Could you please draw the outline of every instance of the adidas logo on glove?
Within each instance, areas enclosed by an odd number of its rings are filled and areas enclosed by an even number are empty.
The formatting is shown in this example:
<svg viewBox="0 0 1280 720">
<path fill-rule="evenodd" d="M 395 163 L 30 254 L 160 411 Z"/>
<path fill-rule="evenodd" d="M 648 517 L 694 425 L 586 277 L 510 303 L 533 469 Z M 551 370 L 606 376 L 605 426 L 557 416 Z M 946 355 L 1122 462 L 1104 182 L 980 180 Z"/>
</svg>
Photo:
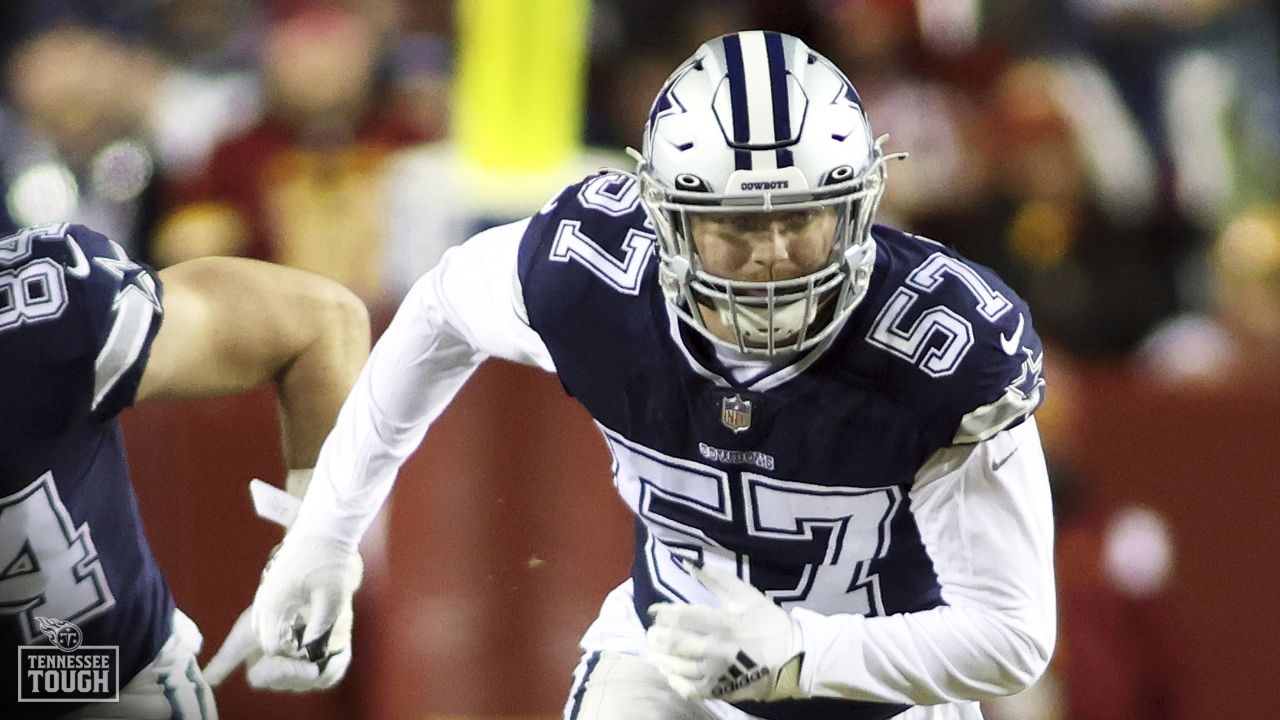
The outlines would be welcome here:
<svg viewBox="0 0 1280 720">
<path fill-rule="evenodd" d="M 771 675 L 768 666 L 759 666 L 744 652 L 740 651 L 735 658 L 735 664 L 730 666 L 725 674 L 720 678 L 712 689 L 712 696 L 717 698 L 744 688 L 762 678 Z"/>
</svg>

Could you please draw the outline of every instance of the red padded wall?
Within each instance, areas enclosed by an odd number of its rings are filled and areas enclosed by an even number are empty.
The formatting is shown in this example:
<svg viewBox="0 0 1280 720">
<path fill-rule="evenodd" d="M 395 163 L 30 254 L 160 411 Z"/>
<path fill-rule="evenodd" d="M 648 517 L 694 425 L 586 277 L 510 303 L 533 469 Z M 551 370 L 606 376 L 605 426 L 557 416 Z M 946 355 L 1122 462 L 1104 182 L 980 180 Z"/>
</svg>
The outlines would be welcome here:
<svg viewBox="0 0 1280 720">
<path fill-rule="evenodd" d="M 252 597 L 266 556 L 281 536 L 281 530 L 253 515 L 247 487 L 249 478 L 260 477 L 281 484 L 283 476 L 274 399 L 268 390 L 244 396 L 210 401 L 143 404 L 128 411 L 123 415 L 128 453 L 148 538 L 174 592 L 179 607 L 196 621 L 205 636 L 202 660 L 206 662 Z M 250 692 L 239 672 L 216 691 L 222 720 L 299 716 L 312 720 L 357 718 L 355 698 L 358 683 L 324 695 L 307 696 Z"/>
</svg>

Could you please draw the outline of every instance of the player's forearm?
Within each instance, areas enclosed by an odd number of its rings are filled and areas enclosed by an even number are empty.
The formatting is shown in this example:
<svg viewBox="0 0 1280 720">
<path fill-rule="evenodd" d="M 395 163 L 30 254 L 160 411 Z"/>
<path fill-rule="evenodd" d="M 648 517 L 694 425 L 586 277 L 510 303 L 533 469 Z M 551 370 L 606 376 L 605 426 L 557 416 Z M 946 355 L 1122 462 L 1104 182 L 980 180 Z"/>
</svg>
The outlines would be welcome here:
<svg viewBox="0 0 1280 720">
<path fill-rule="evenodd" d="M 1053 648 L 1053 630 L 1030 618 L 972 608 L 944 606 L 925 612 L 870 618 L 848 615 L 824 616 L 804 610 L 793 610 L 793 615 L 800 621 L 806 652 L 802 673 L 802 688 L 810 696 L 925 705 L 978 700 L 1015 693 L 1031 685 L 1045 670 Z"/>
<path fill-rule="evenodd" d="M 430 427 L 485 356 L 451 330 L 441 307 L 439 276 L 444 269 L 438 268 L 418 282 L 371 353 L 320 452 L 313 479 L 294 527 L 331 537 L 350 548 L 356 547 L 389 493 L 401 464 L 419 446 Z"/>
<path fill-rule="evenodd" d="M 325 438 L 334 425 L 341 408 L 369 354 L 370 335 L 368 314 L 360 300 L 348 292 L 321 299 L 309 310 L 314 329 L 312 338 L 275 379 L 284 457 L 288 468 L 310 468 L 314 466 Z"/>
<path fill-rule="evenodd" d="M 882 617 L 824 616 L 801 610 L 793 612 L 802 625 L 806 654 L 803 679 L 810 694 L 892 702 L 927 704 L 980 699 L 1017 692 L 1036 680 L 1049 662 L 1056 635 L 1056 608 L 1052 556 L 1052 518 L 1047 475 L 1034 421 L 1030 421 L 969 449 L 945 449 L 923 470 L 910 496 L 922 540 L 930 551 L 946 605 L 921 612 Z"/>
<path fill-rule="evenodd" d="M 438 266 L 421 278 L 409 292 L 391 324 L 376 345 L 323 448 L 297 524 L 354 547 L 387 497 L 400 466 L 422 441 L 428 429 L 483 360 L 492 355 L 553 370 L 550 356 L 540 339 L 518 316 L 519 285 L 514 281 L 518 246 L 526 222 L 492 228 L 447 251 Z"/>
</svg>

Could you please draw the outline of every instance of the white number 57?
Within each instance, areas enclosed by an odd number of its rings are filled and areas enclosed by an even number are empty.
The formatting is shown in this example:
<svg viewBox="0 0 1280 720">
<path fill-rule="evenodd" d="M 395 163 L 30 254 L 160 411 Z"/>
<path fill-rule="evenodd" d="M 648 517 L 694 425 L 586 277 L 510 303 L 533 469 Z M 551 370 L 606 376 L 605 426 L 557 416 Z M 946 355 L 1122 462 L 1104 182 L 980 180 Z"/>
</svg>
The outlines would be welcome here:
<svg viewBox="0 0 1280 720">
<path fill-rule="evenodd" d="M 1013 307 L 1011 302 L 1001 293 L 990 286 L 973 268 L 954 258 L 942 253 L 934 253 L 908 275 L 903 286 L 899 287 L 880 311 L 867 337 L 870 343 L 910 362 L 932 377 L 942 377 L 954 372 L 974 342 L 973 328 L 966 319 L 944 304 L 925 309 L 909 327 L 903 327 L 903 321 L 912 307 L 921 297 L 921 293 L 931 293 L 939 287 L 947 274 L 961 282 L 977 302 L 977 309 L 987 321 L 993 322 Z"/>
</svg>

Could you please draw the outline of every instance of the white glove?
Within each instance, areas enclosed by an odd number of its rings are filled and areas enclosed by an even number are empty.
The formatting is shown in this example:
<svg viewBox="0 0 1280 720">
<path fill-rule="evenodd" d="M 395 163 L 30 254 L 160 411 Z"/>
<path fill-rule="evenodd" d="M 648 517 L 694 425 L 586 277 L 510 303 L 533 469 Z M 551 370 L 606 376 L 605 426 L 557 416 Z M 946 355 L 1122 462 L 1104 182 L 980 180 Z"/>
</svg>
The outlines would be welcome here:
<svg viewBox="0 0 1280 720">
<path fill-rule="evenodd" d="M 290 530 L 276 550 L 265 568 L 252 608 L 252 624 L 261 650 L 267 658 L 303 660 L 315 665 L 317 680 L 328 673 L 330 665 L 341 669 L 329 685 L 340 679 L 349 661 L 353 614 L 352 597 L 362 580 L 363 564 L 358 553 L 341 547 L 330 538 Z"/>
<path fill-rule="evenodd" d="M 711 567 L 699 567 L 685 561 L 685 569 L 720 600 L 719 609 L 697 604 L 655 603 L 648 608 L 653 620 L 646 636 L 657 665 L 673 689 L 687 699 L 711 698 L 729 701 L 770 701 L 803 696 L 799 686 L 800 669 L 803 658 L 800 627 L 794 619 L 755 588 L 735 576 Z"/>
<path fill-rule="evenodd" d="M 248 684 L 253 688 L 302 692 L 330 688 L 342 679 L 351 660 L 350 637 L 353 615 L 349 598 L 360 581 L 362 566 L 358 555 L 354 555 L 355 572 L 351 592 L 347 593 L 345 606 L 341 604 L 327 644 L 322 647 L 313 642 L 308 653 L 299 658 L 292 645 L 289 656 L 266 654 L 254 629 L 252 605 L 240 615 L 225 640 L 203 671 L 204 679 L 215 688 L 242 663 L 246 664 Z M 290 471 L 287 481 L 290 493 L 255 478 L 249 485 L 257 515 L 289 528 L 297 513 L 301 497 L 310 478 L 311 469 Z"/>
<path fill-rule="evenodd" d="M 252 606 L 240 615 L 222 645 L 203 670 L 203 675 L 211 687 L 217 687 L 243 662 L 247 668 L 246 677 L 250 686 L 259 689 L 302 692 L 330 688 L 341 679 L 350 663 L 351 654 L 350 649 L 319 662 L 274 656 L 265 657 L 252 626 Z"/>
</svg>

